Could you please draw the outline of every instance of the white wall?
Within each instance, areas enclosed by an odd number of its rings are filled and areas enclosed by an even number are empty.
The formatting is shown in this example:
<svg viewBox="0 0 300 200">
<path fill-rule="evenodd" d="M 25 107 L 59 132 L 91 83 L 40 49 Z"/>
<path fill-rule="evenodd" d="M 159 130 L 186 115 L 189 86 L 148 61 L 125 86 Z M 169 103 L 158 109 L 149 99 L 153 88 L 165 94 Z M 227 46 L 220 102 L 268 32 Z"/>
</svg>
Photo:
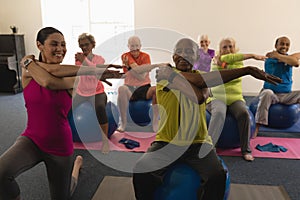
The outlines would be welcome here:
<svg viewBox="0 0 300 200">
<path fill-rule="evenodd" d="M 18 29 L 18 33 L 25 35 L 25 48 L 26 54 L 31 54 L 38 55 L 38 51 L 35 45 L 37 31 L 42 27 L 41 8 L 40 4 L 40 0 L 0 0 L 0 33 L 4 34 L 11 33 L 10 26 L 15 25 Z"/>
<path fill-rule="evenodd" d="M 273 50 L 275 38 L 282 35 L 289 36 L 292 42 L 290 52 L 300 52 L 300 15 L 299 11 L 300 5 L 300 0 L 253 0 L 249 1 L 239 0 L 187 0 L 183 1 L 179 0 L 135 0 L 135 24 L 136 28 L 146 28 L 153 27 L 171 30 L 188 36 L 196 40 L 198 35 L 206 33 L 210 36 L 212 42 L 210 46 L 217 50 L 219 39 L 230 36 L 236 39 L 237 45 L 242 53 L 251 53 L 264 54 L 268 51 Z M 19 29 L 19 33 L 24 33 L 25 37 L 26 53 L 38 55 L 35 43 L 36 32 L 42 27 L 42 22 L 40 0 L 0 0 L 0 33 L 11 33 L 9 26 L 16 25 Z M 244 77 L 243 86 L 244 93 L 257 93 L 261 87 L 262 83 L 250 77 Z M 294 84 L 293 89 L 300 90 L 300 73 L 298 67 L 294 71 Z M 168 57 L 164 54 L 161 59 L 156 52 L 151 60 L 169 62 L 172 60 L 164 60 Z M 263 68 L 263 63 L 255 61 L 248 61 L 244 64 L 252 64 Z M 65 8 L 64 13 L 57 13 L 68 18 L 68 8 Z M 175 41 L 168 41 L 174 38 L 165 36 L 165 42 L 177 42 Z"/>
<path fill-rule="evenodd" d="M 239 0 L 187 0 L 183 1 L 177 0 L 135 0 L 135 24 L 137 28 L 152 27 L 157 27 L 169 29 L 180 32 L 196 40 L 199 34 L 208 34 L 211 40 L 211 47 L 218 50 L 218 44 L 221 39 L 225 37 L 232 37 L 236 39 L 237 45 L 242 53 L 251 53 L 264 54 L 269 51 L 273 50 L 275 38 L 282 35 L 288 36 L 291 40 L 291 47 L 290 52 L 300 51 L 300 15 L 299 11 L 300 5 L 300 0 L 253 0 L 249 1 Z M 262 82 L 256 80 L 251 77 L 245 77 L 243 80 L 243 91 L 246 93 L 256 93 L 261 89 Z M 294 89 L 300 90 L 300 73 L 298 68 L 294 69 Z M 251 64 L 263 68 L 263 62 L 252 61 L 248 61 L 244 64 Z"/>
</svg>

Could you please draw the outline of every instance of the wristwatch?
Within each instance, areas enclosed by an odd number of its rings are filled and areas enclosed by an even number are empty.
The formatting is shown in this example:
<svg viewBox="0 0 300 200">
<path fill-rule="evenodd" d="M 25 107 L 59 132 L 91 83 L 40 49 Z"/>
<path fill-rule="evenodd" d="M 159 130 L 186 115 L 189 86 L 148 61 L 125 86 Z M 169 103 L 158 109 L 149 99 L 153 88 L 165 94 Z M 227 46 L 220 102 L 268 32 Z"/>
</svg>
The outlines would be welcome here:
<svg viewBox="0 0 300 200">
<path fill-rule="evenodd" d="M 28 58 L 23 62 L 23 66 L 26 70 L 27 72 L 28 70 L 28 65 L 32 62 L 34 61 L 30 58 Z"/>
<path fill-rule="evenodd" d="M 171 83 L 173 83 L 174 78 L 178 75 L 176 72 L 172 72 L 168 78 L 168 82 Z"/>
</svg>

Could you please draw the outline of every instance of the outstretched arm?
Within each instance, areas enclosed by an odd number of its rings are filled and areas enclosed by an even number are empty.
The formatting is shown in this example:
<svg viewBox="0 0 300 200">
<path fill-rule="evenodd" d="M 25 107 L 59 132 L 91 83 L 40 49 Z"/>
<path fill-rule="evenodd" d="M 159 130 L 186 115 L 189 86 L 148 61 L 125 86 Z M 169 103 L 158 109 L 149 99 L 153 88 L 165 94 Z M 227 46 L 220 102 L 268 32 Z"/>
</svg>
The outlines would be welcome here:
<svg viewBox="0 0 300 200">
<path fill-rule="evenodd" d="M 21 64 L 22 66 L 22 85 L 24 89 L 29 83 L 33 78 L 40 86 L 50 89 L 54 90 L 65 89 L 71 89 L 74 87 L 75 77 L 58 77 L 54 76 L 43 68 L 33 61 L 27 67 L 27 69 L 24 68 L 23 64 Z"/>
<path fill-rule="evenodd" d="M 261 60 L 259 61 L 264 61 L 267 57 L 262 55 L 254 54 L 233 53 L 229 53 L 231 54 L 219 55 L 215 56 L 213 60 L 214 64 L 215 64 L 222 67 L 223 68 L 227 69 L 227 64 L 229 64 L 246 60 L 250 59 Z"/>
<path fill-rule="evenodd" d="M 150 56 L 146 55 L 142 56 L 140 63 L 140 65 L 136 63 L 135 59 L 129 54 L 123 54 L 121 58 L 122 60 L 123 65 L 127 67 L 128 71 L 128 73 L 130 73 L 135 77 L 140 80 L 144 80 L 148 72 L 157 67 L 155 65 L 151 65 Z"/>
<path fill-rule="evenodd" d="M 87 66 L 68 65 L 60 64 L 48 64 L 40 62 L 36 62 L 37 64 L 53 75 L 57 77 L 67 77 L 85 75 L 98 75 L 103 73 L 110 67 L 118 68 L 120 66 L 116 65 L 106 64 L 101 65 L 97 65 L 96 68 Z"/>
<path fill-rule="evenodd" d="M 106 64 L 96 65 L 96 68 L 91 67 L 87 66 L 67 65 L 55 64 L 47 64 L 40 62 L 37 63 L 46 70 L 53 75 L 57 77 L 68 77 L 86 75 L 92 75 L 101 76 L 99 79 L 104 82 L 110 86 L 113 84 L 105 79 L 114 78 L 121 78 L 123 73 L 119 73 L 119 71 L 112 70 L 108 70 L 108 68 L 121 68 L 122 66 L 110 64 Z"/>
<path fill-rule="evenodd" d="M 187 79 L 180 73 L 174 71 L 174 68 L 168 66 L 164 66 L 159 68 L 160 69 L 156 71 L 156 78 L 158 83 L 161 80 L 167 80 L 168 84 L 164 87 L 164 91 L 168 92 L 172 89 L 179 90 L 187 97 L 196 103 L 201 104 L 208 98 L 209 94 L 209 90 L 206 86 L 202 88 L 198 87 Z M 193 74 L 195 73 L 191 73 L 189 74 Z"/>
<path fill-rule="evenodd" d="M 299 66 L 300 53 L 296 53 L 289 55 L 285 55 L 281 54 L 276 51 L 273 51 L 268 53 L 265 55 L 269 58 L 274 58 L 279 60 L 277 61 L 283 62 L 289 65 L 297 67 Z"/>
<path fill-rule="evenodd" d="M 22 80 L 24 87 L 28 84 L 31 78 L 35 79 L 41 86 L 51 89 L 69 89 L 73 88 L 74 80 L 75 82 L 75 76 L 82 75 L 93 75 L 97 76 L 101 80 L 105 81 L 109 78 L 121 78 L 123 74 L 118 71 L 108 70 L 105 68 L 98 68 L 92 67 L 71 65 L 49 64 L 38 62 L 34 60 L 34 56 L 25 56 L 20 63 L 24 66 L 24 62 L 28 57 L 35 61 L 33 61 L 27 66 L 27 70 L 22 70 L 24 71 L 23 80 Z"/>
<path fill-rule="evenodd" d="M 295 53 L 291 55 L 297 58 L 296 59 L 298 60 L 298 62 L 297 66 L 294 67 L 298 67 L 300 64 L 300 53 Z"/>
<path fill-rule="evenodd" d="M 270 75 L 259 69 L 255 67 L 249 66 L 247 67 L 227 70 L 215 71 L 202 74 L 193 73 L 189 72 L 183 72 L 177 73 L 172 69 L 168 67 L 162 67 L 158 70 L 156 78 L 158 82 L 163 79 L 168 80 L 169 84 L 168 83 L 167 88 L 171 89 L 175 89 L 179 90 L 195 102 L 199 103 L 203 103 L 208 96 L 208 88 L 223 84 L 228 82 L 232 80 L 246 75 L 250 75 L 257 79 L 263 80 L 275 84 L 280 83 L 281 79 L 275 76 Z"/>
<path fill-rule="evenodd" d="M 250 75 L 257 79 L 262 80 L 269 82 L 273 84 L 281 83 L 281 79 L 275 76 L 265 73 L 264 71 L 252 66 L 246 66 L 248 67 L 233 69 L 227 70 L 215 71 L 203 74 L 194 74 L 186 72 L 181 72 L 182 75 L 190 82 L 194 84 L 198 87 L 203 88 L 208 87 L 212 87 L 223 84 L 235 79 L 246 75 Z"/>
<path fill-rule="evenodd" d="M 244 56 L 244 60 L 251 59 L 259 60 L 264 61 L 267 57 L 262 55 L 254 54 L 243 54 Z"/>
</svg>

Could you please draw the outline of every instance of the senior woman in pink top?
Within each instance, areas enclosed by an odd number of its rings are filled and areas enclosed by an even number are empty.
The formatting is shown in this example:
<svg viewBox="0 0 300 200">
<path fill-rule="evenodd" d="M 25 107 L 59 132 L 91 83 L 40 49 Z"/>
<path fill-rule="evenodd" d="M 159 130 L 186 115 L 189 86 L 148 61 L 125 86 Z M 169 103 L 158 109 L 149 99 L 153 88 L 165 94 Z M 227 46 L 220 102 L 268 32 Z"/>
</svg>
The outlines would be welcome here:
<svg viewBox="0 0 300 200">
<path fill-rule="evenodd" d="M 104 91 L 104 87 L 101 81 L 96 78 L 98 77 L 92 76 L 80 76 L 78 84 L 76 88 L 76 94 L 73 100 L 73 107 L 75 107 L 81 103 L 85 101 L 90 101 L 94 105 L 98 121 L 103 134 L 102 141 L 102 153 L 109 153 L 108 132 L 108 118 L 106 112 L 107 96 Z M 75 65 L 82 65 L 87 66 L 96 67 L 96 65 L 101 65 L 105 63 L 104 57 L 95 54 L 91 51 L 95 48 L 96 43 L 95 39 L 93 35 L 86 33 L 82 33 L 78 38 L 79 47 L 81 48 L 82 52 L 75 54 Z"/>
</svg>

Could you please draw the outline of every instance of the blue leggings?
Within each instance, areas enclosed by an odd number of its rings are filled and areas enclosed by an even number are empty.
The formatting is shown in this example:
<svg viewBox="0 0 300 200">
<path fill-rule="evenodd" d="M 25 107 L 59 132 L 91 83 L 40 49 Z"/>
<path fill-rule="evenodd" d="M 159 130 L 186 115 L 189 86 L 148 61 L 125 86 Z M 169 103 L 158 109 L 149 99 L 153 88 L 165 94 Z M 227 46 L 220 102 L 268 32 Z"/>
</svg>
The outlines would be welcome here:
<svg viewBox="0 0 300 200">
<path fill-rule="evenodd" d="M 35 166 L 40 162 L 44 162 L 46 167 L 49 185 L 50 189 L 51 199 L 60 200 L 64 200 L 69 199 L 77 184 L 72 177 L 73 160 L 72 156 L 57 156 L 48 154 L 40 150 L 29 138 L 24 136 L 19 136 L 16 141 L 0 158 L 0 199 L 7 200 L 14 199 L 20 196 L 20 189 L 15 179 L 17 176 Z"/>
</svg>

